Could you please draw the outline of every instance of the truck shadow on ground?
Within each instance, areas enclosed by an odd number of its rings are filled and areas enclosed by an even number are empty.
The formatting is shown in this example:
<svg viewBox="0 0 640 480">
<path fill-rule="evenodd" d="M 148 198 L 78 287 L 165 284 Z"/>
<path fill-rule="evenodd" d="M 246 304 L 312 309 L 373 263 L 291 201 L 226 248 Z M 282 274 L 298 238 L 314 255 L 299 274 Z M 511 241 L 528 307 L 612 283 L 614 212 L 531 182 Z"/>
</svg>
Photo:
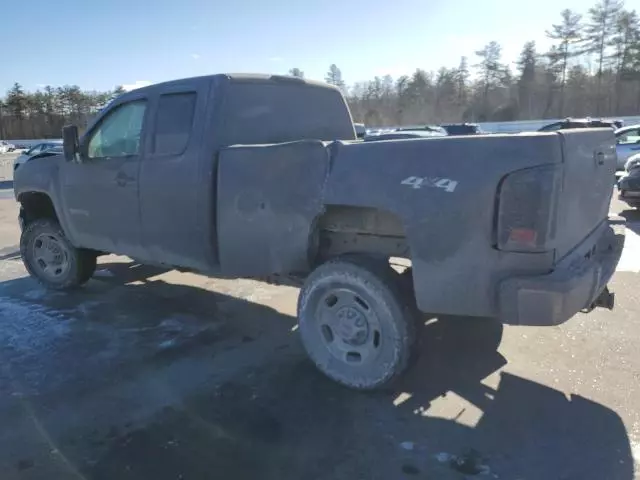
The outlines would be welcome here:
<svg viewBox="0 0 640 480">
<path fill-rule="evenodd" d="M 640 235 L 640 210 L 636 209 L 626 209 L 619 214 L 626 219 L 627 223 L 626 227 L 631 230 Z"/>
<path fill-rule="evenodd" d="M 129 380 L 149 376 L 149 372 L 207 351 L 225 365 L 225 372 L 189 391 L 167 385 L 174 399 L 169 407 L 159 408 L 143 421 L 130 420 L 125 411 L 113 427 L 118 434 L 104 434 L 96 457 L 89 463 L 66 433 L 57 445 L 86 478 L 97 479 L 279 479 L 427 478 L 460 479 L 488 472 L 501 478 L 633 480 L 633 465 L 627 433 L 618 414 L 599 404 L 502 371 L 498 389 L 486 386 L 482 381 L 507 363 L 496 349 L 502 335 L 502 325 L 483 321 L 472 324 L 460 319 L 442 319 L 426 322 L 420 332 L 422 353 L 411 371 L 392 388 L 376 393 L 358 393 L 339 386 L 320 375 L 304 356 L 296 334 L 290 331 L 296 320 L 263 305 L 197 288 L 147 279 L 163 272 L 159 268 L 117 264 L 100 266 L 114 275 L 99 276 L 83 291 L 69 295 L 42 296 L 31 301 L 64 314 L 80 316 L 88 323 L 108 324 L 103 339 L 83 348 L 86 337 L 81 330 L 76 341 L 65 341 L 71 357 L 49 367 L 58 370 L 68 361 L 77 365 L 74 374 L 93 378 L 92 391 L 100 391 L 105 366 L 120 355 Z M 150 350 L 141 349 L 147 327 L 163 323 L 171 312 L 189 313 L 193 322 L 221 324 L 216 335 L 178 350 L 162 363 L 146 360 Z M 457 413 L 445 418 L 435 417 L 430 405 L 456 395 L 483 412 L 478 423 L 470 427 L 459 422 Z M 19 297 L 31 280 L 21 279 L 2 284 L 0 296 Z M 118 335 L 136 340 L 119 342 L 126 349 L 101 356 Z M 114 286 L 118 292 L 105 301 L 95 300 Z M 161 338 L 153 336 L 149 344 L 156 345 Z M 236 364 L 238 357 L 246 360 L 245 365 Z"/>
</svg>

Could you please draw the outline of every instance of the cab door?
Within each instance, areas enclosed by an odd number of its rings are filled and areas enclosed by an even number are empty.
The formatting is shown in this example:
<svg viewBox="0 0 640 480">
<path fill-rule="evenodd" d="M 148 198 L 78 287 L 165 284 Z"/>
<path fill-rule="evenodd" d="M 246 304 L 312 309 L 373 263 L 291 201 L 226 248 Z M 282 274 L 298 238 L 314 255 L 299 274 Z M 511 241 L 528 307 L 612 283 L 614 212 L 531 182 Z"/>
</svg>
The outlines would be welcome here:
<svg viewBox="0 0 640 480">
<path fill-rule="evenodd" d="M 148 101 L 145 97 L 130 98 L 114 107 L 82 138 L 80 150 L 81 162 L 65 162 L 62 168 L 62 195 L 69 220 L 70 236 L 78 246 L 113 253 L 124 254 L 144 258 L 141 240 L 139 197 L 139 165 L 144 153 L 145 124 Z"/>
<path fill-rule="evenodd" d="M 139 191 L 143 244 L 154 262 L 206 271 L 209 267 L 207 260 L 214 249 L 208 232 L 215 221 L 213 210 L 214 197 L 207 201 L 215 190 L 215 180 L 212 174 L 215 152 L 207 143 L 217 132 L 207 129 L 207 119 L 214 118 L 213 114 L 207 112 L 211 81 L 209 78 L 197 78 L 158 86 L 154 89 L 153 106 L 150 116 L 148 152 L 141 161 Z"/>
</svg>

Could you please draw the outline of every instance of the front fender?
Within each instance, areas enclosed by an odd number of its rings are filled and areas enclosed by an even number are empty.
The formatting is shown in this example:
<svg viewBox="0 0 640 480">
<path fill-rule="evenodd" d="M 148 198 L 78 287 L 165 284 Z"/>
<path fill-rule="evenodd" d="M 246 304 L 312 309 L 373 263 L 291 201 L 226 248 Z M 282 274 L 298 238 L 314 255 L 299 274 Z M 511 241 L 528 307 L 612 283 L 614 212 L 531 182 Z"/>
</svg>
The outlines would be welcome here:
<svg viewBox="0 0 640 480">
<path fill-rule="evenodd" d="M 65 211 L 61 208 L 62 202 L 62 192 L 60 187 L 61 183 L 59 179 L 61 163 L 65 161 L 63 155 L 58 155 L 52 157 L 34 158 L 22 164 L 20 168 L 15 171 L 14 176 L 14 194 L 16 201 L 24 204 L 27 195 L 32 194 L 43 194 L 50 198 L 59 222 L 70 241 L 75 244 L 74 239 L 70 237 L 69 218 Z M 25 218 L 22 207 L 19 217 L 19 221 L 21 228 L 24 226 Z"/>
</svg>

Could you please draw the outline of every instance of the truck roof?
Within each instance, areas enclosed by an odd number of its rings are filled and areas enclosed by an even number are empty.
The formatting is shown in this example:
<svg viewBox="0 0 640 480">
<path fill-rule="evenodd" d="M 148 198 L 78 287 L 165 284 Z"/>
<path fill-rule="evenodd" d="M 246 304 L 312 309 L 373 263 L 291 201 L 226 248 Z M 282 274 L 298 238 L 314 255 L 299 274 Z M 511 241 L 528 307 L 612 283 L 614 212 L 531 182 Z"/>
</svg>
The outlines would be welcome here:
<svg viewBox="0 0 640 480">
<path fill-rule="evenodd" d="M 323 82 L 296 77 L 283 75 L 260 74 L 248 73 L 223 73 L 209 75 L 177 79 L 153 84 L 148 86 L 138 88 L 129 92 L 124 93 L 122 97 L 132 94 L 148 91 L 152 91 L 159 87 L 163 87 L 185 83 L 189 83 L 197 79 L 222 79 L 230 83 L 278 84 L 292 84 L 305 85 L 316 88 L 322 88 L 338 90 L 338 88 Z"/>
</svg>

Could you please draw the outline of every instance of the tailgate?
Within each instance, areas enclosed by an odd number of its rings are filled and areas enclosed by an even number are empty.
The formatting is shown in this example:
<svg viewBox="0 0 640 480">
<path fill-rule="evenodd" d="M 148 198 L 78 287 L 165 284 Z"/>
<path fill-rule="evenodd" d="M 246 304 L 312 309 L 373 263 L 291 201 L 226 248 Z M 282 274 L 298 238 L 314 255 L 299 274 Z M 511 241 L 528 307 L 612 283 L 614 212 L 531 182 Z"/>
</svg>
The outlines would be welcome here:
<svg viewBox="0 0 640 480">
<path fill-rule="evenodd" d="M 612 129 L 605 128 L 581 129 L 559 131 L 563 154 L 564 171 L 563 178 L 563 187 L 560 194 L 557 226 L 556 247 L 556 261 L 561 260 L 588 236 L 608 215 L 613 188 L 615 181 L 616 161 L 615 137 Z"/>
</svg>

